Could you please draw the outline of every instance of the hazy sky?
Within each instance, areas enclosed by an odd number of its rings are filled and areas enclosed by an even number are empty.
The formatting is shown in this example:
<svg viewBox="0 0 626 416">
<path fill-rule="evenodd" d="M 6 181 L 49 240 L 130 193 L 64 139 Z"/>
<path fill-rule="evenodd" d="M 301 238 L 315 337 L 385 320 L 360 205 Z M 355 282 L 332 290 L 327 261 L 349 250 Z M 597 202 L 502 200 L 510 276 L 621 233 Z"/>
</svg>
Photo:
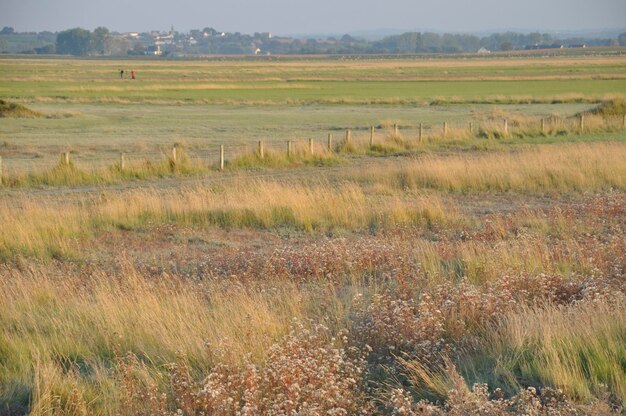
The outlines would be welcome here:
<svg viewBox="0 0 626 416">
<path fill-rule="evenodd" d="M 506 29 L 551 31 L 625 28 L 626 24 L 626 0 L 376 0 L 218 0 L 0 0 L 0 27 L 11 26 L 20 31 L 62 30 L 75 27 L 82 27 L 91 30 L 98 26 L 105 26 L 114 31 L 168 30 L 172 24 L 179 31 L 212 27 L 219 30 L 245 33 L 270 32 L 277 34 L 312 33 L 343 33 L 384 28 L 393 29 L 475 32 Z"/>
</svg>

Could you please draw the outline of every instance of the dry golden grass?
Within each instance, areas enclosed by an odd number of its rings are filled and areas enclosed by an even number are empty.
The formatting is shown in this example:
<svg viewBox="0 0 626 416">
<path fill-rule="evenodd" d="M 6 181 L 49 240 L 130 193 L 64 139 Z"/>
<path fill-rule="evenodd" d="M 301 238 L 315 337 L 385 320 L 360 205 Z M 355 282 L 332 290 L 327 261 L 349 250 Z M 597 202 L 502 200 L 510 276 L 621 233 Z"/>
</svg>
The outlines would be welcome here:
<svg viewBox="0 0 626 416">
<path fill-rule="evenodd" d="M 337 72 L 345 74 L 357 71 L 367 74 L 375 73 L 379 79 L 391 71 L 445 68 L 456 70 L 466 68 L 470 69 L 491 68 L 495 66 L 502 68 L 515 68 L 523 66 L 532 70 L 555 67 L 567 67 L 574 68 L 587 67 L 598 68 L 607 67 L 606 72 L 612 77 L 620 76 L 619 72 L 613 68 L 625 65 L 625 57 L 618 55 L 611 56 L 541 57 L 526 57 L 522 60 L 518 57 L 495 55 L 491 58 L 469 59 L 448 58 L 444 59 L 386 59 L 344 60 L 312 59 L 308 56 L 306 60 L 297 57 L 292 60 L 286 59 L 278 61 L 226 61 L 218 60 L 198 61 L 188 60 L 183 62 L 169 61 L 165 64 L 159 61 L 141 60 L 136 62 L 142 74 L 147 72 L 158 77 L 166 76 L 180 78 L 180 74 L 184 73 L 187 79 L 232 79 L 234 70 L 239 74 L 244 74 L 252 80 L 272 78 L 285 78 L 292 74 L 305 75 L 310 74 L 318 79 L 321 74 L 324 79 L 335 79 Z M 84 80 L 84 63 L 37 59 L 37 65 L 43 69 L 35 74 L 26 72 L 14 73 L 6 80 L 23 80 L 42 81 L 61 78 L 65 80 Z M 98 74 L 100 79 L 114 68 L 129 66 L 128 60 L 108 61 L 89 61 L 90 70 Z M 25 64 L 23 60 L 8 58 L 2 61 L 7 68 L 18 68 Z M 491 79 L 505 78 L 509 79 L 524 78 L 524 75 L 513 77 L 497 74 L 482 73 L 481 76 Z M 558 73 L 552 77 L 566 77 L 568 74 Z M 575 74 L 579 78 L 588 74 Z M 530 72 L 529 76 L 537 75 Z M 452 77 L 458 74 L 453 72 Z M 543 76 L 549 77 L 550 73 Z"/>
<path fill-rule="evenodd" d="M 231 90 L 244 88 L 248 90 L 269 89 L 274 90 L 279 89 L 310 89 L 314 87 L 296 83 L 290 83 L 287 85 L 251 85 L 247 84 L 243 86 L 239 84 L 220 84 L 202 83 L 198 84 L 180 83 L 174 83 L 161 84 L 157 83 L 141 84 L 128 83 L 121 86 L 114 86 L 112 85 L 66 88 L 67 92 L 82 92 L 86 93 L 103 92 L 101 93 L 112 92 L 145 91 L 176 91 L 181 89 L 190 90 Z"/>
<path fill-rule="evenodd" d="M 602 396 L 604 388 L 610 390 L 618 403 L 626 403 L 626 375 L 622 368 L 626 355 L 624 348 L 626 341 L 626 309 L 623 294 L 617 293 L 615 299 L 597 299 L 570 306 L 541 305 L 523 308 L 509 314 L 502 323 L 486 341 L 484 354 L 497 363 L 494 372 L 494 379 L 501 377 L 508 380 L 531 379 L 539 381 L 544 385 L 560 388 L 570 397 L 589 402 L 594 397 Z"/>
<path fill-rule="evenodd" d="M 481 95 L 465 96 L 425 97 L 379 97 L 327 96 L 316 99 L 300 98 L 236 98 L 218 97 L 204 98 L 200 97 L 190 98 L 125 97 L 111 96 L 73 96 L 55 97 L 41 96 L 31 97 L 26 100 L 20 100 L 26 103 L 44 103 L 48 104 L 61 102 L 67 104 L 131 104 L 140 103 L 148 105 L 186 105 L 193 104 L 200 105 L 204 104 L 215 105 L 233 106 L 245 105 L 256 106 L 324 104 L 329 105 L 407 105 L 418 106 L 460 104 L 549 104 L 582 103 L 595 104 L 612 99 L 625 100 L 626 94 L 615 93 L 607 94 L 587 94 L 566 93 L 547 96 L 533 96 L 520 94 L 479 96 Z M 90 93 L 105 93 L 104 89 L 93 88 Z M 129 91 L 124 89 L 118 91 L 114 88 L 109 93 Z M 188 88 L 184 89 L 193 92 L 201 89 Z M 252 88 L 248 91 L 265 90 L 262 88 Z M 274 79 L 258 81 L 275 81 Z M 225 83 L 231 79 L 223 79 Z M 213 91 L 218 91 L 222 88 L 217 88 Z M 164 89 L 160 91 L 169 91 Z M 466 82 L 475 80 L 471 79 Z"/>
<path fill-rule="evenodd" d="M 211 187 L 201 186 L 176 191 L 153 189 L 125 192 L 87 199 L 74 204 L 54 200 L 45 202 L 22 196 L 6 200 L 0 208 L 0 226 L 4 231 L 0 237 L 0 251 L 4 257 L 12 257 L 20 253 L 40 257 L 71 255 L 74 247 L 100 230 L 113 227 L 132 228 L 152 224 L 171 223 L 239 228 L 243 227 L 260 228 L 288 227 L 311 232 L 336 228 L 352 230 L 407 224 L 417 224 L 429 221 L 458 221 L 458 214 L 453 205 L 436 196 L 419 193 L 428 188 L 449 192 L 504 191 L 527 193 L 579 192 L 626 189 L 626 146 L 621 143 L 596 143 L 592 144 L 547 145 L 518 151 L 468 156 L 426 157 L 397 166 L 368 169 L 367 176 L 360 174 L 338 185 L 327 182 L 290 184 L 269 180 L 242 180 L 226 186 Z"/>
<path fill-rule="evenodd" d="M 433 220 L 447 221 L 455 218 L 455 209 L 446 206 L 438 197 L 407 198 L 401 195 L 366 195 L 362 187 L 354 183 L 335 185 L 323 182 L 317 184 L 295 186 L 274 181 L 251 180 L 234 183 L 226 187 L 193 187 L 175 191 L 154 189 L 126 192 L 68 204 L 57 201 L 58 205 L 28 198 L 14 198 L 0 207 L 0 226 L 5 230 L 0 237 L 0 251 L 4 257 L 24 254 L 42 257 L 73 254 L 72 247 L 77 247 L 82 239 L 90 236 L 100 230 L 112 227 L 131 228 L 152 224 L 175 223 L 186 225 L 204 225 L 231 228 L 265 228 L 288 227 L 306 231 L 315 231 L 337 228 L 362 229 L 373 223 L 383 225 L 415 224 Z"/>
<path fill-rule="evenodd" d="M 544 192 L 595 191 L 612 188 L 622 190 L 626 189 L 626 166 L 623 162 L 626 158 L 626 145 L 616 142 L 611 143 L 549 145 L 527 148 L 517 151 L 464 156 L 436 157 L 426 157 L 404 164 L 400 167 L 387 167 L 370 171 L 367 175 L 358 176 L 357 179 L 364 182 L 382 182 L 391 188 L 402 189 L 416 189 L 429 188 L 457 192 L 488 191 Z"/>
<path fill-rule="evenodd" d="M 98 211 L 102 219 L 132 223 L 141 215 L 160 221 L 171 221 L 184 224 L 210 224 L 228 227 L 250 227 L 270 228 L 278 226 L 292 226 L 310 231 L 335 227 L 352 229 L 364 227 L 375 216 L 387 215 L 391 218 L 401 219 L 403 212 L 412 210 L 430 212 L 433 217 L 444 217 L 441 201 L 434 199 L 431 203 L 425 199 L 403 201 L 400 197 L 374 200 L 357 184 L 346 183 L 335 186 L 324 182 L 312 185 L 298 186 L 272 181 L 252 180 L 221 188 L 196 187 L 181 191 L 167 192 L 152 190 L 112 198 L 103 204 Z"/>
<path fill-rule="evenodd" d="M 623 258 L 622 227 L 623 197 L 592 200 L 578 211 L 527 210 L 516 216 L 499 215 L 487 218 L 482 226 L 453 225 L 450 229 L 434 226 L 432 237 L 392 230 L 369 240 L 362 235 L 345 243 L 348 253 L 337 240 L 315 239 L 312 245 L 277 249 L 250 272 L 241 266 L 259 261 L 250 251 L 228 250 L 227 261 L 239 264 L 229 270 L 225 263 L 217 263 L 218 276 L 206 271 L 201 279 L 166 273 L 141 273 L 124 258 L 105 265 L 53 263 L 46 266 L 23 260 L 0 269 L 0 352 L 9 360 L 0 360 L 0 403 L 30 403 L 32 414 L 120 414 L 120 395 L 146 384 L 156 395 L 134 397 L 140 410 L 149 405 L 148 401 L 171 392 L 165 364 L 183 361 L 197 383 L 221 365 L 237 373 L 250 364 L 265 365 L 274 345 L 289 333 L 293 317 L 303 322 L 321 322 L 332 328 L 331 334 L 342 334 L 341 329 L 351 328 L 350 342 L 367 342 L 378 355 L 382 347 L 391 361 L 403 351 L 385 349 L 399 336 L 423 347 L 423 341 L 443 339 L 469 347 L 481 339 L 478 350 L 455 349 L 464 355 L 457 373 L 450 361 L 443 366 L 429 366 L 423 361 L 400 361 L 421 397 L 453 398 L 450 387 L 469 395 L 465 382 L 497 372 L 492 385 L 517 388 L 528 380 L 565 389 L 567 397 L 585 401 L 602 396 L 602 382 L 623 401 L 623 375 L 618 374 L 624 323 L 623 297 L 612 303 L 575 304 L 577 297 L 601 298 L 619 290 L 619 259 Z M 297 215 L 312 216 L 321 205 L 330 204 L 326 216 L 338 220 L 331 211 L 365 203 L 364 212 L 377 210 L 385 205 L 370 206 L 369 190 L 350 183 L 337 190 L 323 183 L 291 192 L 285 184 L 258 182 L 259 195 L 241 185 L 232 194 L 203 188 L 144 194 L 143 201 L 103 195 L 99 201 L 83 201 L 83 205 L 64 205 L 60 211 L 82 210 L 88 230 L 93 220 L 141 221 L 136 216 L 146 215 L 141 224 L 157 224 L 164 219 L 197 225 L 194 210 L 218 206 L 246 210 L 255 204 L 270 206 L 286 196 Z M 559 263 L 590 262 L 576 271 L 537 276 L 542 270 L 557 271 Z M 288 343 L 285 367 L 297 369 L 302 351 Z M 316 277 L 304 276 L 305 270 L 325 269 L 320 251 L 329 256 L 332 277 L 323 272 Z M 129 388 L 124 382 L 127 351 L 137 360 Z M 365 330 L 383 323 L 387 338 Z M 375 299 L 388 299 L 372 309 L 359 302 Z M 584 240 L 589 231 L 612 243 Z M 482 351 L 498 363 L 489 362 L 484 371 Z M 279 269 L 292 267 L 295 274 L 278 274 Z M 215 379 L 217 388 L 227 388 L 226 380 Z M 398 194 L 382 189 L 393 202 Z M 216 261 L 218 256 L 204 254 L 203 260 Z M 443 353 L 436 342 L 431 343 L 434 352 Z M 555 307 L 547 301 L 559 302 L 569 307 Z M 581 212 L 590 218 L 577 218 Z"/>
<path fill-rule="evenodd" d="M 43 114 L 40 113 L 22 105 L 10 102 L 0 99 L 0 118 L 34 118 L 43 117 Z"/>
<path fill-rule="evenodd" d="M 521 94 L 507 95 L 466 96 L 456 96 L 434 97 L 430 98 L 430 105 L 441 104 L 546 104 L 569 103 L 598 103 L 613 100 L 624 100 L 626 96 L 621 93 L 593 94 L 567 93 L 545 96 L 538 96 Z"/>
<path fill-rule="evenodd" d="M 545 234 L 541 237 L 522 237 L 517 240 L 505 238 L 496 245 L 492 242 L 472 241 L 450 245 L 446 243 L 441 244 L 425 241 L 418 241 L 414 243 L 419 254 L 415 257 L 425 272 L 437 280 L 441 278 L 462 277 L 475 284 L 482 284 L 496 280 L 502 276 L 503 272 L 516 274 L 525 272 L 554 274 L 575 272 L 580 273 L 589 273 L 593 268 L 593 264 L 581 255 L 581 249 L 575 240 L 568 240 L 557 244 L 548 242 Z M 535 217 L 540 218 L 539 212 Z M 446 256 L 442 255 L 444 251 Z"/>
<path fill-rule="evenodd" d="M 218 363 L 235 366 L 245 362 L 262 363 L 270 346 L 288 332 L 294 319 L 315 316 L 317 294 L 304 292 L 288 282 L 277 282 L 270 291 L 236 284 L 194 284 L 165 276 L 156 282 L 138 274 L 131 268 L 122 264 L 122 272 L 115 275 L 99 271 L 87 276 L 67 270 L 52 272 L 50 268 L 36 267 L 22 273 L 15 270 L 1 270 L 0 279 L 0 346 L 4 360 L 0 361 L 0 403 L 24 400 L 20 397 L 29 392 L 19 390 L 20 385 L 32 390 L 32 414 L 40 415 L 59 414 L 76 415 L 97 414 L 116 414 L 120 387 L 115 361 L 128 352 L 135 353 L 149 364 L 145 378 L 158 383 L 164 365 L 185 357 L 194 368 L 207 370 Z M 333 295 L 324 291 L 325 299 Z M 332 313 L 340 316 L 341 310 Z"/>
<path fill-rule="evenodd" d="M 58 361 L 83 351 L 85 359 L 94 359 L 106 349 L 110 355 L 117 348 L 121 351 L 138 351 L 155 360 L 173 359 L 177 352 L 188 355 L 209 365 L 217 353 L 222 361 L 238 363 L 250 354 L 256 363 L 263 358 L 264 349 L 286 332 L 293 319 L 303 316 L 306 304 L 293 301 L 302 298 L 297 288 L 285 282 L 271 294 L 235 284 L 228 287 L 186 284 L 165 277 L 159 281 L 150 281 L 130 267 L 123 264 L 123 274 L 113 277 L 103 272 L 95 272 L 89 279 L 69 271 L 62 275 L 53 275 L 44 268 L 36 268 L 27 273 L 3 272 L 1 292 L 3 321 L 11 324 L 3 328 L 22 334 L 23 338 L 4 339 L 9 350 Z M 59 307 L 65 310 L 64 317 L 55 316 Z M 87 325 L 91 331 L 85 331 Z"/>
</svg>

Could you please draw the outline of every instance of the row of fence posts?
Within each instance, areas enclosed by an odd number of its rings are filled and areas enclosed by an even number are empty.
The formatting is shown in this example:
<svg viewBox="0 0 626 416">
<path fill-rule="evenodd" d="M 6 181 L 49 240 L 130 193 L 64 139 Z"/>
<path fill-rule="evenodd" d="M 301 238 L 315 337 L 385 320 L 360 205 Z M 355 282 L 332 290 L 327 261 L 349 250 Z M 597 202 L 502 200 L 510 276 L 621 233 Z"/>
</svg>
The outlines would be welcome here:
<svg viewBox="0 0 626 416">
<path fill-rule="evenodd" d="M 260 159 L 264 159 L 265 155 L 265 147 L 264 143 L 261 139 L 258 143 L 258 150 L 257 154 Z M 345 140 L 344 142 L 346 146 L 351 146 L 352 142 L 352 129 L 347 129 L 345 133 Z M 374 145 L 375 127 L 370 125 L 369 146 L 371 149 Z M 333 152 L 333 137 L 332 133 L 328 133 L 327 140 L 327 148 L 329 152 Z M 220 170 L 224 170 L 224 145 L 220 145 Z M 424 128 L 423 123 L 419 123 L 418 128 L 418 141 L 422 143 Z M 287 143 L 287 157 L 293 156 L 293 141 L 289 140 Z M 308 138 L 308 151 L 311 156 L 314 152 L 314 139 Z M 502 127 L 505 135 L 509 135 L 509 127 L 507 119 L 503 119 L 503 123 Z M 442 133 L 445 138 L 448 133 L 448 122 L 443 122 Z M 394 123 L 393 127 L 394 137 L 399 137 L 399 125 Z M 546 118 L 541 118 L 541 130 L 544 134 L 546 130 Z M 579 127 L 581 131 L 584 129 L 584 115 L 581 115 Z M 622 129 L 626 129 L 626 115 L 623 116 Z M 176 162 L 176 151 L 173 147 L 172 159 Z M 469 122 L 469 131 L 472 132 L 474 127 L 473 122 Z"/>
<path fill-rule="evenodd" d="M 224 170 L 225 159 L 224 156 L 224 145 L 220 145 L 219 150 L 220 157 L 219 166 L 220 170 Z M 259 158 L 264 159 L 265 155 L 264 141 L 258 141 L 258 154 Z M 62 160 L 65 166 L 69 166 L 71 162 L 70 155 L 70 151 L 62 152 Z M 352 143 L 352 131 L 348 128 L 345 133 L 345 145 L 349 147 Z M 374 145 L 375 127 L 370 126 L 369 145 L 371 149 Z M 327 140 L 327 150 L 333 152 L 333 137 L 332 133 L 328 133 Z M 171 151 L 171 159 L 174 164 L 178 162 L 177 148 L 175 145 Z M 289 140 L 287 143 L 287 157 L 293 156 L 293 141 Z M 126 166 L 125 161 L 125 153 L 120 153 L 119 169 L 124 170 Z M 421 144 L 423 140 L 423 123 L 419 123 L 418 128 L 418 140 Z M 583 113 L 579 118 L 579 130 L 583 131 L 585 127 L 585 117 Z M 313 155 L 314 145 L 313 139 L 308 139 L 308 153 Z M 508 119 L 503 119 L 503 131 L 505 135 L 509 134 Z M 444 139 L 448 133 L 448 123 L 443 121 L 442 131 Z M 544 135 L 546 131 L 546 118 L 541 118 L 541 131 Z M 399 125 L 394 123 L 393 128 L 394 137 L 399 137 Z M 3 170 L 2 159 L 0 155 L 0 185 L 2 185 L 2 174 Z M 622 122 L 622 130 L 626 130 L 626 115 L 624 115 Z M 469 122 L 469 131 L 472 132 L 474 126 L 473 122 Z"/>
</svg>

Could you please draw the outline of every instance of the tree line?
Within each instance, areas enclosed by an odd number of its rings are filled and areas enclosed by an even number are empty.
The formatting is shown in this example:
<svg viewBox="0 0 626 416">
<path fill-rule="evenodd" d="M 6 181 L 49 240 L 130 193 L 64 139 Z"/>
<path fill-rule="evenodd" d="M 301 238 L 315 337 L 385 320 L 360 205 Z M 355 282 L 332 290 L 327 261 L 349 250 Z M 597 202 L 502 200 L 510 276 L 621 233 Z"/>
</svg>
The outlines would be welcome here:
<svg viewBox="0 0 626 416">
<path fill-rule="evenodd" d="M 481 37 L 471 34 L 460 34 L 421 32 L 412 32 L 384 37 L 380 40 L 371 41 L 347 35 L 322 39 L 298 39 L 283 37 L 273 37 L 267 33 L 244 34 L 238 33 L 223 33 L 209 27 L 184 33 L 171 31 L 167 34 L 167 41 L 162 43 L 158 34 L 150 33 L 137 34 L 131 37 L 111 32 L 105 27 L 98 27 L 93 32 L 80 28 L 69 29 L 54 34 L 50 32 L 30 33 L 18 33 L 8 26 L 0 30 L 0 52 L 13 53 L 65 54 L 78 56 L 143 54 L 157 43 L 164 54 L 292 54 L 407 54 L 430 53 L 473 53 L 482 49 L 490 51 L 503 51 L 533 48 L 569 46 L 626 46 L 626 32 L 614 38 L 589 38 L 575 37 L 559 39 L 550 34 L 537 32 L 525 34 L 512 32 L 496 33 Z"/>
</svg>

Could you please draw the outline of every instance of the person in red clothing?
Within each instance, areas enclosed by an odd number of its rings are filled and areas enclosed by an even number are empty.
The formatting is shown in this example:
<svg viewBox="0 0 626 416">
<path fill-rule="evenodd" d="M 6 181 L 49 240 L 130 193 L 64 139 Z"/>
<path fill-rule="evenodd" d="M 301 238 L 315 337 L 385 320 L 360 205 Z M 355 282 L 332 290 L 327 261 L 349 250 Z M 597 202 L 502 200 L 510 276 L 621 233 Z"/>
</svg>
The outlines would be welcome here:
<svg viewBox="0 0 626 416">
<path fill-rule="evenodd" d="M 134 79 L 135 79 L 135 70 L 132 70 L 131 73 L 131 78 Z"/>
</svg>

